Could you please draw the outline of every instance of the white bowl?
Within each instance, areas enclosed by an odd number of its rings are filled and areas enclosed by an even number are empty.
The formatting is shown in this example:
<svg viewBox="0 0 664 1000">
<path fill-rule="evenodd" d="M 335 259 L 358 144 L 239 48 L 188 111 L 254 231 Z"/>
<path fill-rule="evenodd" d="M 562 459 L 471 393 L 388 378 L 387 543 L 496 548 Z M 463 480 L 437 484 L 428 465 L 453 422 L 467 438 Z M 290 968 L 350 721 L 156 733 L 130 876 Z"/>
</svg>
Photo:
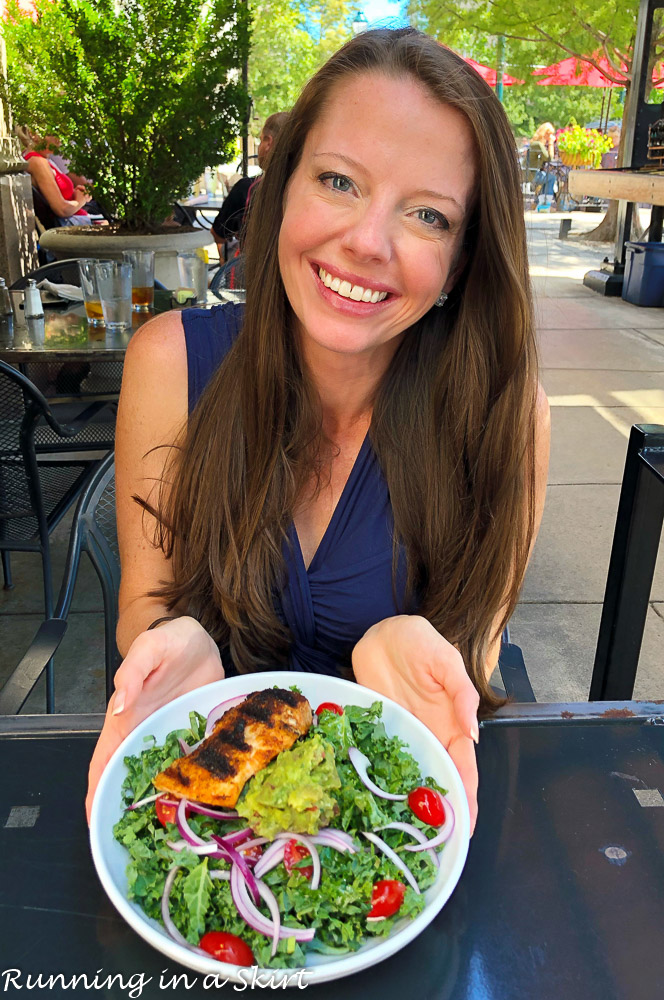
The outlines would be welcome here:
<svg viewBox="0 0 664 1000">
<path fill-rule="evenodd" d="M 217 975 L 247 985 L 252 970 L 207 959 L 172 940 L 160 924 L 147 917 L 139 905 L 128 900 L 126 872 L 129 857 L 126 851 L 113 837 L 113 827 L 122 815 L 121 787 L 126 775 L 124 756 L 137 754 L 145 748 L 144 737 L 152 734 L 159 744 L 174 729 L 188 727 L 190 711 L 195 710 L 205 715 L 222 700 L 277 685 L 286 688 L 296 684 L 314 708 L 324 701 L 368 707 L 376 700 L 383 701 L 383 719 L 388 735 L 398 736 L 407 743 L 424 776 L 430 775 L 447 790 L 457 817 L 452 836 L 439 856 L 440 866 L 435 883 L 425 893 L 426 907 L 413 919 L 403 919 L 387 938 L 371 938 L 356 952 L 340 957 L 312 954 L 299 981 L 307 985 L 336 979 L 368 968 L 396 953 L 423 931 L 439 912 L 450 896 L 462 872 L 469 846 L 470 826 L 468 804 L 460 777 L 448 754 L 437 739 L 421 722 L 399 705 L 369 689 L 342 679 L 314 674 L 277 671 L 244 675 L 213 683 L 184 695 L 160 709 L 138 726 L 121 744 L 105 769 L 96 792 L 91 815 L 90 834 L 93 859 L 103 887 L 120 914 L 143 939 L 170 959 L 203 974 Z M 264 984 L 271 975 L 276 986 L 288 976 L 290 985 L 296 985 L 295 970 L 265 970 L 257 972 Z"/>
</svg>

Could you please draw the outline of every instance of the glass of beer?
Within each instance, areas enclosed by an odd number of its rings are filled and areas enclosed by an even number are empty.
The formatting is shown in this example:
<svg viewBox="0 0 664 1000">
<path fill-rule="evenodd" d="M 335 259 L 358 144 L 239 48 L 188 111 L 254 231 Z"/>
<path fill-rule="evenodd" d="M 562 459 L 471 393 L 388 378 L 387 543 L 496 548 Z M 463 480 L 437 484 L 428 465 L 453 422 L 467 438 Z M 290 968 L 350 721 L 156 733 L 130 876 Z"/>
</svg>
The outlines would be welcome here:
<svg viewBox="0 0 664 1000">
<path fill-rule="evenodd" d="M 152 310 L 154 302 L 154 267 L 155 255 L 153 250 L 129 250 L 123 252 L 123 260 L 132 266 L 132 307 L 134 311 L 145 312 Z"/>
<path fill-rule="evenodd" d="M 87 259 L 81 258 L 78 263 L 81 285 L 88 324 L 92 326 L 103 326 L 104 322 L 95 268 L 95 264 L 102 263 L 97 259 Z"/>
</svg>

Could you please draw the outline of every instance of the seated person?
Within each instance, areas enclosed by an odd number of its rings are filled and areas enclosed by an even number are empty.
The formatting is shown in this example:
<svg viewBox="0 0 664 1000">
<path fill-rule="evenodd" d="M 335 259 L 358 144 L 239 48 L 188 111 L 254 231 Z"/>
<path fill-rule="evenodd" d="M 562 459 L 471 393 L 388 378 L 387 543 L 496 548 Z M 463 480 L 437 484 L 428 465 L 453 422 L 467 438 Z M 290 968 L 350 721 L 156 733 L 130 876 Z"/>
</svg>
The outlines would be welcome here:
<svg viewBox="0 0 664 1000">
<path fill-rule="evenodd" d="M 240 238 L 240 234 L 246 229 L 246 221 L 250 203 L 261 176 L 257 178 L 245 177 L 239 179 L 232 187 L 213 223 L 211 232 L 219 249 L 228 241 Z M 265 170 L 274 142 L 288 118 L 288 112 L 277 112 L 267 118 L 261 131 L 257 157 L 260 169 Z"/>
<path fill-rule="evenodd" d="M 26 162 L 26 170 L 31 175 L 32 184 L 42 196 L 55 217 L 59 226 L 84 225 L 92 225 L 92 218 L 84 208 L 92 199 L 86 188 L 81 185 L 75 185 L 72 179 L 60 170 L 50 159 L 51 147 L 57 147 L 59 140 L 52 136 L 46 136 L 43 140 L 35 133 L 25 128 L 18 133 L 25 148 L 23 155 Z M 39 150 L 35 147 L 46 143 L 49 147 Z"/>
</svg>

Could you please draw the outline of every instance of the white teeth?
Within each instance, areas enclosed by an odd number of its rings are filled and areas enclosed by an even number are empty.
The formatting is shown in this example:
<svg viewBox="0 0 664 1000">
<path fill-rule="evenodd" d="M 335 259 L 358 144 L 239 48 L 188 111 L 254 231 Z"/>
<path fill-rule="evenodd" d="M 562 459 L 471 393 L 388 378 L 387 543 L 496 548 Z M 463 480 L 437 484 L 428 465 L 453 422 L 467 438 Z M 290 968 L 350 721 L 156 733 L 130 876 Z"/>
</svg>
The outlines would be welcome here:
<svg viewBox="0 0 664 1000">
<path fill-rule="evenodd" d="M 357 301 L 369 302 L 374 303 L 384 300 L 387 296 L 386 292 L 373 291 L 369 288 L 357 285 L 353 285 L 347 281 L 343 281 L 337 277 L 332 277 L 330 273 L 323 268 L 319 266 L 319 277 L 325 286 L 336 292 L 342 296 Z"/>
</svg>

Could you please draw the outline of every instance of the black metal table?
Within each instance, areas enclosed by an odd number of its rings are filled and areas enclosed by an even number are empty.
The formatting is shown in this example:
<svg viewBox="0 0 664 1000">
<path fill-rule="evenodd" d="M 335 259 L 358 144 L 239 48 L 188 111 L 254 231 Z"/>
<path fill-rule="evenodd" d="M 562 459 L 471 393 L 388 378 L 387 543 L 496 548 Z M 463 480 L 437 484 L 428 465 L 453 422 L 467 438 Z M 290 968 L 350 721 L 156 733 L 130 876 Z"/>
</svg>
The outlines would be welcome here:
<svg viewBox="0 0 664 1000">
<path fill-rule="evenodd" d="M 390 960 L 347 979 L 307 988 L 312 998 L 404 1000 L 413 996 L 428 1000 L 654 1000 L 664 995 L 664 798 L 664 720 L 661 706 L 636 702 L 559 706 L 515 706 L 483 726 L 478 752 L 480 772 L 479 821 L 462 877 L 448 904 L 424 933 Z M 54 717 L 0 719 L 0 992 L 11 993 L 38 974 L 88 975 L 88 984 L 119 977 L 100 992 L 82 985 L 63 991 L 36 988 L 28 995 L 70 996 L 86 992 L 107 997 L 205 997 L 219 992 L 204 985 L 204 976 L 182 969 L 146 945 L 117 915 L 100 886 L 91 861 L 83 812 L 87 765 L 101 717 Z M 168 984 L 183 974 L 176 989 Z"/>
</svg>

